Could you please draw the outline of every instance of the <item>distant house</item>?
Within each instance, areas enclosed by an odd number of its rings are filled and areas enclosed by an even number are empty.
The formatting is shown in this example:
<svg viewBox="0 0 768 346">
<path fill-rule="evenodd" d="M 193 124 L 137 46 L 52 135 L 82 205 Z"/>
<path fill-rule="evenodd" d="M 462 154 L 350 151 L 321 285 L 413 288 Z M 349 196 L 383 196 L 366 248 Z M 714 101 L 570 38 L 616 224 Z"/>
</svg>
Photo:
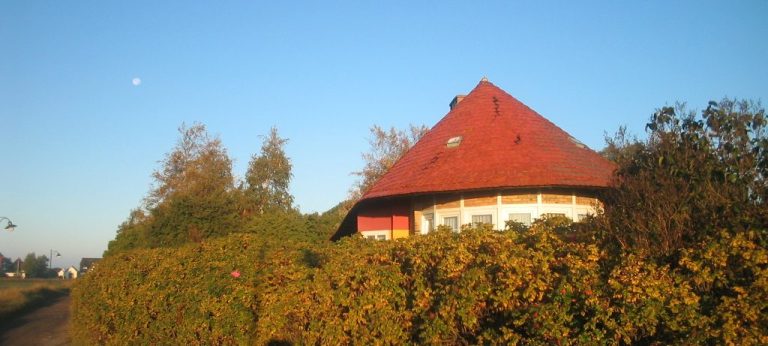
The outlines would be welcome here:
<svg viewBox="0 0 768 346">
<path fill-rule="evenodd" d="M 377 181 L 351 209 L 332 239 L 356 233 L 371 239 L 394 239 L 428 233 L 441 224 L 458 232 L 463 224 L 490 224 L 496 229 L 503 229 L 507 220 L 528 224 L 543 216 L 560 215 L 579 221 L 600 208 L 599 192 L 607 188 L 615 168 L 613 164 L 542 116 L 484 78 L 468 95 L 455 97 L 450 104 L 450 111 Z"/>
<path fill-rule="evenodd" d="M 80 271 L 78 271 L 82 274 L 85 274 L 93 269 L 97 262 L 101 260 L 101 258 L 82 258 L 80 264 Z"/>
<path fill-rule="evenodd" d="M 58 277 L 64 279 L 75 279 L 77 278 L 79 274 L 78 269 L 73 266 L 71 266 L 65 269 L 60 269 L 58 272 Z"/>
</svg>

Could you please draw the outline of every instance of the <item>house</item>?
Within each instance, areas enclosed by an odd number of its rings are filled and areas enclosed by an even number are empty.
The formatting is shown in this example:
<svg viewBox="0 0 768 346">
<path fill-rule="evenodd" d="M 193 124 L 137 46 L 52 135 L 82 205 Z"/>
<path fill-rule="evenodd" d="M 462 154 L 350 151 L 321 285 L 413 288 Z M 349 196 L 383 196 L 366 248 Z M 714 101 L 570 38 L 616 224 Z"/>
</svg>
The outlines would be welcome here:
<svg viewBox="0 0 768 346">
<path fill-rule="evenodd" d="M 456 96 L 450 104 L 450 111 L 405 154 L 352 208 L 332 238 L 336 239 L 357 232 L 370 239 L 393 239 L 428 233 L 441 224 L 459 231 L 461 224 L 486 223 L 503 230 L 506 221 L 511 220 L 527 224 L 545 215 L 562 215 L 578 221 L 600 208 L 599 192 L 607 188 L 615 168 L 613 164 L 495 85 L 484 78 L 467 96 Z"/>
<path fill-rule="evenodd" d="M 71 266 L 65 269 L 60 269 L 58 272 L 58 278 L 67 279 L 75 279 L 78 277 L 79 271 L 73 266 Z"/>
</svg>

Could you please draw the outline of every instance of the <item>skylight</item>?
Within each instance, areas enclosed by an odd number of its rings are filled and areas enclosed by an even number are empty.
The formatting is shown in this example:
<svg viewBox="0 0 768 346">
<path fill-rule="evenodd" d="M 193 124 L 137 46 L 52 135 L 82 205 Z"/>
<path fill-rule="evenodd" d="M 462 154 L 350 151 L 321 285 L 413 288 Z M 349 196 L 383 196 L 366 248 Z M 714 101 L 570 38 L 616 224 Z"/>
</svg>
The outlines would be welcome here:
<svg viewBox="0 0 768 346">
<path fill-rule="evenodd" d="M 456 136 L 451 138 L 446 142 L 446 146 L 449 148 L 454 148 L 459 146 L 462 140 L 462 136 Z"/>
<path fill-rule="evenodd" d="M 586 144 L 585 146 L 584 144 L 573 137 L 571 136 L 569 136 L 570 141 L 576 145 L 577 147 L 582 148 L 586 148 Z"/>
</svg>

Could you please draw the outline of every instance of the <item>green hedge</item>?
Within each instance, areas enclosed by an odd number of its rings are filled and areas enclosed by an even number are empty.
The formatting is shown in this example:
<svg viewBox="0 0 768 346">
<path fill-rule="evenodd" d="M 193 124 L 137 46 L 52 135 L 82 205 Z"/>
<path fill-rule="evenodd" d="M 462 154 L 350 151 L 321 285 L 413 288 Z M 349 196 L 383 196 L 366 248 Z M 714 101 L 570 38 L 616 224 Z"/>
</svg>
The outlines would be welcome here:
<svg viewBox="0 0 768 346">
<path fill-rule="evenodd" d="M 757 231 L 733 235 L 726 232 L 694 249 L 686 250 L 675 268 L 658 266 L 641 257 L 629 254 L 610 259 L 589 236 L 576 236 L 573 228 L 557 220 L 548 220 L 521 232 L 466 229 L 459 234 L 441 230 L 427 236 L 384 242 L 350 238 L 334 244 L 319 245 L 248 235 L 237 235 L 175 249 L 137 250 L 106 258 L 73 289 L 73 340 L 79 344 L 264 344 L 277 341 L 299 344 L 502 344 L 517 343 L 540 344 L 703 343 L 768 344 L 768 251 L 757 242 Z"/>
</svg>

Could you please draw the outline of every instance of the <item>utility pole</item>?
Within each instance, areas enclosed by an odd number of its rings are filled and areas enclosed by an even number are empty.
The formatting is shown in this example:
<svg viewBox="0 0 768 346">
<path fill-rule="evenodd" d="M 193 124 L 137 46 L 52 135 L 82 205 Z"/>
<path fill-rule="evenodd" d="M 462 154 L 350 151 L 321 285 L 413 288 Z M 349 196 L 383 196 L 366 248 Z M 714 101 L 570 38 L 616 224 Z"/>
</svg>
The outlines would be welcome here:
<svg viewBox="0 0 768 346">
<path fill-rule="evenodd" d="M 55 251 L 56 257 L 60 257 L 61 255 L 58 251 L 51 249 L 50 252 L 49 265 L 49 269 L 52 269 L 53 255 Z"/>
</svg>

